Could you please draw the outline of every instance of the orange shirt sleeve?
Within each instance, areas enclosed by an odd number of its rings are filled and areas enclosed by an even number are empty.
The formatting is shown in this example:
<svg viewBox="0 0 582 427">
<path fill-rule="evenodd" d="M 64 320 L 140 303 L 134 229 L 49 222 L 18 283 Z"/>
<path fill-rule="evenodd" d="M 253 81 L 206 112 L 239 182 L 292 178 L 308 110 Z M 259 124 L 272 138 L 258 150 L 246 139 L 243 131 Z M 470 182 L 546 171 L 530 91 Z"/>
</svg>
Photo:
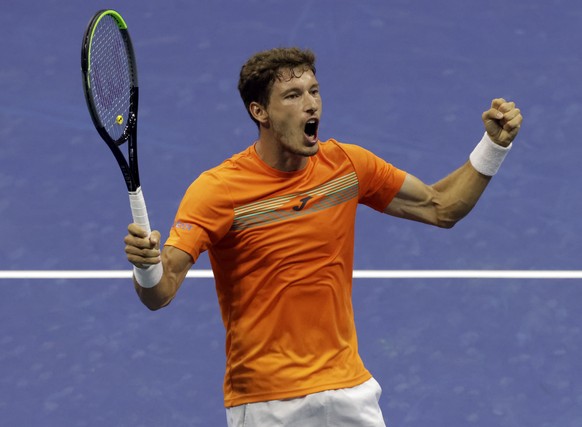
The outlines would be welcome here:
<svg viewBox="0 0 582 427">
<path fill-rule="evenodd" d="M 190 254 L 195 262 L 201 253 L 205 251 L 213 244 L 219 241 L 229 230 L 233 222 L 234 214 L 232 202 L 228 189 L 211 170 L 202 174 L 190 185 L 181 202 L 168 238 L 165 244 L 176 247 Z"/>
<path fill-rule="evenodd" d="M 357 174 L 359 185 L 359 202 L 372 208 L 378 211 L 383 212 L 388 205 L 398 193 L 403 183 L 406 176 L 406 172 L 395 167 L 362 147 L 355 145 L 341 143 L 340 146 L 344 151 L 352 163 Z"/>
</svg>

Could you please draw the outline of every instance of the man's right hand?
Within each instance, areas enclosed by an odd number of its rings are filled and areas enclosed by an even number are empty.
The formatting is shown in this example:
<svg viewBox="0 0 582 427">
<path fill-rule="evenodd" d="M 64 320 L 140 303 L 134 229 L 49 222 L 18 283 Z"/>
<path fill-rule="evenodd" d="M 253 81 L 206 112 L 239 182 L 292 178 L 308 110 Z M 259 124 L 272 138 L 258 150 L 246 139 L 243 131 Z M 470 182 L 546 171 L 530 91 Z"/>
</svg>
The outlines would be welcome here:
<svg viewBox="0 0 582 427">
<path fill-rule="evenodd" d="M 156 230 L 152 231 L 149 237 L 146 231 L 136 224 L 133 223 L 128 226 L 128 234 L 124 237 L 125 249 L 128 261 L 138 268 L 145 268 L 153 264 L 157 264 L 161 262 L 160 247 L 161 234 Z"/>
</svg>

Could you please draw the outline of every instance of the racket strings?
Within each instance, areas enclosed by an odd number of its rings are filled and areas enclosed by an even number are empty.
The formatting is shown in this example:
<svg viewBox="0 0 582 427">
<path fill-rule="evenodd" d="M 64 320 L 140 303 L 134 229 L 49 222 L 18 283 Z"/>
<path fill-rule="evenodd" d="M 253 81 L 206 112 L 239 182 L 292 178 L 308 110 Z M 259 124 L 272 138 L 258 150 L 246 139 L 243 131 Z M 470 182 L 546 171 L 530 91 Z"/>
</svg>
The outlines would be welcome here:
<svg viewBox="0 0 582 427">
<path fill-rule="evenodd" d="M 91 39 L 89 72 L 91 89 L 93 96 L 96 111 L 102 124 L 109 135 L 115 140 L 119 140 L 123 135 L 129 120 L 130 104 L 133 72 L 130 62 L 125 42 L 116 22 L 111 16 L 105 16 L 99 22 Z"/>
</svg>

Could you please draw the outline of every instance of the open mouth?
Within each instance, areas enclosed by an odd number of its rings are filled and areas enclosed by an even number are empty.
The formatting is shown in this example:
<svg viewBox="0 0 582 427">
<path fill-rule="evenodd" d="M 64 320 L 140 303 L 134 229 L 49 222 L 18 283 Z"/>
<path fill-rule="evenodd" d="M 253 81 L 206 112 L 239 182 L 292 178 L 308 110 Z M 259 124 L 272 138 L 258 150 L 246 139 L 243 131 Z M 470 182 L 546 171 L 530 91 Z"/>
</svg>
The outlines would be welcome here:
<svg viewBox="0 0 582 427">
<path fill-rule="evenodd" d="M 317 137 L 317 133 L 319 121 L 316 119 L 309 119 L 305 125 L 304 131 L 307 136 L 313 139 Z"/>
</svg>

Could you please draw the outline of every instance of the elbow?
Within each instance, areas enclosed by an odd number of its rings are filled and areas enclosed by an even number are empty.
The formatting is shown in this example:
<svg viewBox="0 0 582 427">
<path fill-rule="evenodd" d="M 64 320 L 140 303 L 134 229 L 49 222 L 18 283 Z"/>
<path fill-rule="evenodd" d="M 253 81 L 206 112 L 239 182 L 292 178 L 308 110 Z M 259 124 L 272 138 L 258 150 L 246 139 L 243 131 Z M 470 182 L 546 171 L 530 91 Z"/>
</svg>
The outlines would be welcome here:
<svg viewBox="0 0 582 427">
<path fill-rule="evenodd" d="M 470 205 L 461 201 L 452 205 L 447 208 L 437 210 L 437 219 L 434 224 L 440 228 L 451 229 L 460 221 L 472 210 L 473 206 Z"/>
<path fill-rule="evenodd" d="M 142 299 L 142 302 L 146 308 L 153 312 L 159 310 L 165 306 L 164 304 L 160 304 L 154 303 L 150 301 L 143 301 Z"/>
<path fill-rule="evenodd" d="M 156 287 L 147 289 L 142 287 L 135 283 L 135 289 L 142 304 L 146 307 L 151 311 L 156 311 L 167 306 L 171 302 L 173 298 L 173 294 L 158 293 Z"/>
<path fill-rule="evenodd" d="M 170 304 L 171 300 L 172 299 L 166 300 L 147 300 L 141 299 L 142 303 L 151 311 L 156 311 L 161 309 L 165 307 Z"/>
<path fill-rule="evenodd" d="M 452 229 L 462 218 L 462 216 L 458 216 L 449 214 L 443 214 L 441 211 L 441 215 L 437 215 L 435 222 L 434 220 L 434 225 L 440 228 L 445 229 Z"/>
<path fill-rule="evenodd" d="M 462 214 L 456 213 L 452 213 L 447 215 L 439 215 L 435 225 L 440 228 L 447 229 L 451 229 L 460 221 L 466 216 L 466 213 Z"/>
<path fill-rule="evenodd" d="M 172 298 L 166 298 L 162 299 L 158 298 L 144 298 L 140 295 L 140 299 L 143 304 L 144 305 L 151 311 L 157 311 L 167 306 L 172 302 Z"/>
<path fill-rule="evenodd" d="M 435 225 L 440 228 L 445 229 L 451 229 L 456 225 L 458 221 L 452 220 L 440 220 L 442 221 L 438 221 Z"/>
</svg>

